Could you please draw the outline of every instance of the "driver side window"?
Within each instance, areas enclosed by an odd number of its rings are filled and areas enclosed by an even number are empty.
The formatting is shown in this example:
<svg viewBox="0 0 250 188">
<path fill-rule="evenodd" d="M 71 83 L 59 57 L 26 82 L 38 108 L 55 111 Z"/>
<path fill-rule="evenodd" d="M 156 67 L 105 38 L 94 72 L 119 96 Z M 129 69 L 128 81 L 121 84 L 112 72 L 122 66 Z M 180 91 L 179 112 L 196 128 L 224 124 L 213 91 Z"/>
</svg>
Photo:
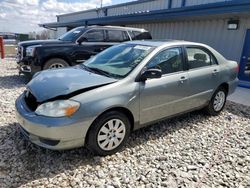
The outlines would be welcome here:
<svg viewBox="0 0 250 188">
<path fill-rule="evenodd" d="M 182 48 L 178 47 L 174 48 L 172 48 L 164 50 L 159 53 L 151 59 L 147 66 L 147 68 L 156 68 L 161 70 L 163 75 L 166 74 L 182 71 L 183 69 L 183 63 L 182 52 Z"/>
</svg>

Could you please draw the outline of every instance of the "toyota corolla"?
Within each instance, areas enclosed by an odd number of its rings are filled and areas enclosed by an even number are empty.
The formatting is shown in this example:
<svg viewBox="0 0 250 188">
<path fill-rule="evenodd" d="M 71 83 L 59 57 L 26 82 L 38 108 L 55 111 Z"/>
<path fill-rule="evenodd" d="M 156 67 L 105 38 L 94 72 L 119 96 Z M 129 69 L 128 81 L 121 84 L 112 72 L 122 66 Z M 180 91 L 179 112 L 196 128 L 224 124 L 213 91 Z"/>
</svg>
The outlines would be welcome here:
<svg viewBox="0 0 250 188">
<path fill-rule="evenodd" d="M 237 85 L 238 66 L 236 62 L 227 60 L 214 49 L 204 44 L 181 41 L 136 41 L 125 43 L 112 47 L 93 57 L 83 64 L 74 67 L 44 71 L 37 73 L 27 85 L 27 89 L 16 100 L 16 109 L 19 129 L 22 134 L 33 143 L 46 148 L 58 150 L 85 146 L 98 155 L 111 155 L 121 149 L 132 131 L 153 123 L 160 120 L 199 109 L 204 109 L 209 115 L 218 115 L 223 109 L 228 95 L 234 92 Z"/>
</svg>

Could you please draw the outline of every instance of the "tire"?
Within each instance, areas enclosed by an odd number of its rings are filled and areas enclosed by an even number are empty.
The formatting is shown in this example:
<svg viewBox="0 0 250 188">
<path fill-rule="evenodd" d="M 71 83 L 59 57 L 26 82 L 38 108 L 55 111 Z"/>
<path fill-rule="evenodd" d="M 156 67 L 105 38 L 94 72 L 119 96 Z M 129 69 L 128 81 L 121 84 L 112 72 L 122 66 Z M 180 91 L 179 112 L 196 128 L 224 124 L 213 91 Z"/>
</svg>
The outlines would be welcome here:
<svg viewBox="0 0 250 188">
<path fill-rule="evenodd" d="M 49 60 L 45 63 L 45 64 L 43 68 L 43 70 L 51 69 L 60 68 L 68 67 L 69 65 L 65 60 L 58 58 L 53 58 Z"/>
<path fill-rule="evenodd" d="M 115 111 L 111 111 L 102 115 L 94 121 L 94 122 L 91 126 L 87 136 L 86 139 L 86 144 L 87 148 L 97 155 L 103 156 L 107 155 L 111 155 L 115 153 L 121 149 L 126 142 L 130 134 L 130 130 L 131 126 L 129 119 L 122 113 Z"/>
<path fill-rule="evenodd" d="M 227 96 L 227 92 L 225 88 L 223 87 L 219 87 L 214 93 L 208 105 L 205 109 L 206 113 L 212 116 L 215 116 L 220 114 L 220 113 L 223 109 L 225 105 Z"/>
</svg>

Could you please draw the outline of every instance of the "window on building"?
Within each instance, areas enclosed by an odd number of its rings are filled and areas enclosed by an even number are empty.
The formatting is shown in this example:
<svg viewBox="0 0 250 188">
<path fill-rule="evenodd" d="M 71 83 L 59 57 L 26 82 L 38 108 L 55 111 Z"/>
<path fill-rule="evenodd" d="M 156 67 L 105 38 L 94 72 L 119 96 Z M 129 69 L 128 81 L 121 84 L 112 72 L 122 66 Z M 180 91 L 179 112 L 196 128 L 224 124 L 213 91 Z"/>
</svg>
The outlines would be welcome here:
<svg viewBox="0 0 250 188">
<path fill-rule="evenodd" d="M 186 48 L 187 53 L 187 57 L 189 69 L 199 68 L 200 67 L 210 66 L 211 65 L 216 64 L 216 61 L 212 54 L 202 49 L 194 47 L 190 47 Z"/>
<path fill-rule="evenodd" d="M 104 31 L 102 30 L 92 30 L 88 31 L 86 34 L 85 33 L 83 37 L 85 38 L 87 42 L 103 42 L 104 40 Z"/>
<path fill-rule="evenodd" d="M 184 70 L 183 69 L 182 50 L 181 48 L 177 47 L 178 48 L 173 48 L 164 50 L 157 54 L 156 56 L 152 58 L 147 66 L 147 68 L 156 68 L 161 69 L 163 75 L 164 74 L 172 73 L 176 72 Z"/>
<path fill-rule="evenodd" d="M 108 41 L 111 42 L 119 42 L 128 41 L 129 39 L 129 38 L 126 32 L 118 30 L 109 30 L 107 31 Z"/>
</svg>

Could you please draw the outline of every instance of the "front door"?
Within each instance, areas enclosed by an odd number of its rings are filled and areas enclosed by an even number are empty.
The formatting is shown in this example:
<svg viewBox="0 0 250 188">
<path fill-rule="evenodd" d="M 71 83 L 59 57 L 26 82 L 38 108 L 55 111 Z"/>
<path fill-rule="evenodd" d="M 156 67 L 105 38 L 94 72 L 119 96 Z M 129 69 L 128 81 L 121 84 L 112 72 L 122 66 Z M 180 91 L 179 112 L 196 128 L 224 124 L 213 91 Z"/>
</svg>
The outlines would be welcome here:
<svg viewBox="0 0 250 188">
<path fill-rule="evenodd" d="M 181 47 L 166 49 L 160 52 L 154 57 L 150 61 L 146 67 L 148 69 L 161 69 L 162 73 L 162 77 L 158 79 L 149 79 L 144 82 L 140 82 L 140 124 L 146 124 L 152 121 L 161 119 L 187 110 L 187 105 L 185 105 L 186 94 L 188 90 L 188 76 L 187 72 L 183 70 L 183 53 Z"/>
<path fill-rule="evenodd" d="M 100 29 L 93 29 L 88 31 L 81 37 L 83 38 L 83 42 L 80 44 L 76 44 L 74 48 L 74 52 L 75 62 L 78 63 L 82 63 L 89 59 L 90 57 L 95 55 L 99 53 L 107 48 L 111 46 L 112 45 L 106 42 L 104 30 Z"/>
<path fill-rule="evenodd" d="M 240 69 L 239 73 L 240 85 L 243 86 L 250 87 L 250 29 L 248 29 L 246 34 L 245 41 L 244 45 L 241 59 L 240 64 Z"/>
</svg>

